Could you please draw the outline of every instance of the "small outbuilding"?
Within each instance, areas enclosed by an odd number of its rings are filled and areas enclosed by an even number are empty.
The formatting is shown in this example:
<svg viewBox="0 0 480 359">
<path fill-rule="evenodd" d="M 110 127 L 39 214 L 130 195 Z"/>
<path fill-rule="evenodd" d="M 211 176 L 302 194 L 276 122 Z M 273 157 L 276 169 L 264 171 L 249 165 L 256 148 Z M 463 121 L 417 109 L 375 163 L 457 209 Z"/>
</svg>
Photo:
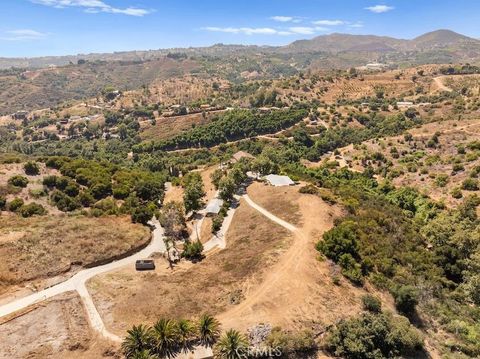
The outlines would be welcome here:
<svg viewBox="0 0 480 359">
<path fill-rule="evenodd" d="M 230 161 L 231 163 L 235 163 L 239 161 L 243 158 L 252 159 L 254 159 L 254 156 L 246 152 L 242 151 L 237 151 L 232 157 Z"/>
<path fill-rule="evenodd" d="M 223 205 L 223 200 L 216 198 L 214 199 L 212 199 L 208 204 L 205 210 L 205 212 L 206 216 L 210 216 L 217 215 L 220 211 Z"/>
<path fill-rule="evenodd" d="M 275 187 L 288 186 L 294 185 L 295 184 L 293 180 L 291 180 L 288 176 L 284 176 L 272 174 L 265 176 L 266 181 L 271 185 Z"/>
</svg>

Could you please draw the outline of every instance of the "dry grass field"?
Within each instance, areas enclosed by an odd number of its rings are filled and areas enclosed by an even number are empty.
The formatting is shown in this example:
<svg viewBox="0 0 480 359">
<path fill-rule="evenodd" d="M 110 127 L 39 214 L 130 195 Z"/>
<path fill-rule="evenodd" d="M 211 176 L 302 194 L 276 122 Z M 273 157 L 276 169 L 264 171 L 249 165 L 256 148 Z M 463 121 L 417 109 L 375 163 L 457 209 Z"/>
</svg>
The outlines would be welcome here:
<svg viewBox="0 0 480 359">
<path fill-rule="evenodd" d="M 120 256 L 146 244 L 150 238 L 150 232 L 147 227 L 131 223 L 128 217 L 111 217 L 91 218 L 80 216 L 55 216 L 23 218 L 14 214 L 5 213 L 0 216 L 0 281 L 1 285 L 0 294 L 4 294 L 13 286 L 35 281 L 29 285 L 34 285 L 39 281 L 62 274 L 99 262 L 108 260 Z"/>
</svg>

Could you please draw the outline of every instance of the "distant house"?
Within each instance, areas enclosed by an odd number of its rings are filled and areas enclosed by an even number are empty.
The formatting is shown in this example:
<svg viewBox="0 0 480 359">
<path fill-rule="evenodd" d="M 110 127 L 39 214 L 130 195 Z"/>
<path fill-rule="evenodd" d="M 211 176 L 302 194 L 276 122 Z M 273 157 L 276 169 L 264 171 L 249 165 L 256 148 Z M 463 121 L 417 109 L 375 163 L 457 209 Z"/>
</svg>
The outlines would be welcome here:
<svg viewBox="0 0 480 359">
<path fill-rule="evenodd" d="M 232 157 L 230 161 L 231 163 L 235 163 L 239 161 L 243 158 L 252 159 L 254 159 L 254 156 L 246 152 L 242 151 L 237 151 Z"/>
<path fill-rule="evenodd" d="M 409 107 L 413 106 L 413 102 L 405 101 L 400 101 L 396 103 L 397 107 L 402 108 L 402 107 L 404 108 L 405 107 Z"/>
<path fill-rule="evenodd" d="M 369 70 L 381 70 L 387 66 L 386 64 L 378 63 L 369 63 L 365 65 L 365 68 Z"/>
<path fill-rule="evenodd" d="M 288 186 L 294 185 L 295 184 L 288 176 L 274 175 L 276 174 L 271 174 L 266 176 L 265 177 L 266 181 L 271 185 L 275 187 Z"/>
<path fill-rule="evenodd" d="M 205 210 L 205 212 L 206 216 L 210 216 L 217 215 L 220 211 L 223 205 L 223 200 L 216 198 L 214 199 L 212 199 L 208 204 Z"/>
</svg>

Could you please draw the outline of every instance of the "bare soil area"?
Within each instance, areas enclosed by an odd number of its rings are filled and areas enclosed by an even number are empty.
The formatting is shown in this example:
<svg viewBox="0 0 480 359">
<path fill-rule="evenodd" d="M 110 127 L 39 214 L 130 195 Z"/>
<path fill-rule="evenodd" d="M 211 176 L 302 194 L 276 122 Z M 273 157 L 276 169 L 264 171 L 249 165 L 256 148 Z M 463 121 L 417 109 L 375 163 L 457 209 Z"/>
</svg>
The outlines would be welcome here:
<svg viewBox="0 0 480 359">
<path fill-rule="evenodd" d="M 294 225 L 299 225 L 302 221 L 302 213 L 301 215 L 298 202 L 302 196 L 298 191 L 298 187 L 293 186 L 291 187 L 275 187 L 259 182 L 255 182 L 249 186 L 247 192 L 250 197 L 258 204 L 276 216 Z"/>
<path fill-rule="evenodd" d="M 34 359 L 47 358 L 60 359 L 67 358 L 71 359 L 82 358 L 100 358 L 114 355 L 119 349 L 94 337 L 91 332 L 80 299 L 76 293 L 70 292 L 62 295 L 30 308 L 14 317 L 4 318 L 0 322 L 0 358 L 25 358 Z"/>
</svg>

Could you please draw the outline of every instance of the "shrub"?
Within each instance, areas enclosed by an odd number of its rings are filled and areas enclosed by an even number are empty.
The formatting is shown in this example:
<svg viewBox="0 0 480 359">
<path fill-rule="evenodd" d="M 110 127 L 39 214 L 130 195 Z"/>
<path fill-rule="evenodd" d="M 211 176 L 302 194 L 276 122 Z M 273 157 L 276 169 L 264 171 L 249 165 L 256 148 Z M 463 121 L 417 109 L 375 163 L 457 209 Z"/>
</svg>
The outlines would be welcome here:
<svg viewBox="0 0 480 359">
<path fill-rule="evenodd" d="M 362 300 L 363 308 L 368 311 L 374 313 L 380 313 L 381 311 L 381 301 L 376 297 L 372 295 L 368 294 L 363 296 L 362 295 Z"/>
<path fill-rule="evenodd" d="M 458 199 L 462 198 L 463 196 L 462 192 L 460 188 L 456 187 L 457 188 L 452 189 L 451 194 L 453 198 Z"/>
<path fill-rule="evenodd" d="M 58 209 L 64 212 L 70 212 L 75 210 L 81 207 L 81 206 L 78 200 L 69 196 L 61 191 L 56 190 L 52 193 L 51 198 L 52 202 L 56 205 Z"/>
<path fill-rule="evenodd" d="M 146 206 L 141 206 L 143 207 L 138 207 L 133 209 L 131 215 L 132 222 L 135 223 L 147 224 L 152 218 L 153 216 L 153 212 L 150 208 Z"/>
<path fill-rule="evenodd" d="M 196 241 L 192 242 L 186 242 L 184 248 L 182 255 L 185 258 L 194 262 L 202 260 L 204 256 L 203 257 L 202 251 L 203 253 L 203 246 L 201 242 L 199 241 Z"/>
<path fill-rule="evenodd" d="M 415 307 L 418 303 L 418 298 L 417 290 L 412 286 L 401 286 L 393 292 L 394 297 L 396 306 L 399 311 L 407 315 L 411 315 L 415 311 Z"/>
<path fill-rule="evenodd" d="M 23 176 L 20 175 L 16 175 L 9 178 L 8 183 L 9 184 L 13 186 L 17 187 L 26 188 L 29 182 L 27 178 Z"/>
<path fill-rule="evenodd" d="M 369 359 L 373 358 L 378 359 L 401 357 L 411 355 L 422 348 L 423 342 L 421 335 L 415 328 L 411 326 L 407 319 L 403 317 L 394 317 L 390 314 L 383 314 L 364 313 L 357 317 L 341 321 L 327 336 L 325 340 L 325 349 L 336 356 L 349 359 Z"/>
<path fill-rule="evenodd" d="M 51 176 L 45 176 L 42 181 L 43 185 L 49 188 L 53 188 L 56 186 L 56 182 L 58 177 L 53 175 L 49 175 Z"/>
<path fill-rule="evenodd" d="M 20 207 L 19 212 L 22 216 L 23 217 L 30 217 L 34 215 L 45 215 L 47 212 L 44 207 L 40 204 L 36 203 L 29 203 L 31 204 L 24 205 Z"/>
<path fill-rule="evenodd" d="M 24 170 L 27 175 L 35 176 L 40 174 L 40 169 L 39 165 L 36 162 L 30 161 L 24 164 Z"/>
<path fill-rule="evenodd" d="M 318 192 L 318 188 L 311 184 L 307 184 L 309 185 L 304 186 L 299 189 L 299 193 L 306 194 L 317 194 Z"/>
<path fill-rule="evenodd" d="M 462 184 L 462 189 L 470 191 L 475 191 L 479 189 L 479 183 L 477 179 L 473 178 L 468 178 L 464 180 Z"/>
<path fill-rule="evenodd" d="M 24 204 L 24 203 L 23 199 L 19 198 L 16 198 L 14 199 L 8 203 L 8 207 L 7 205 L 9 211 L 14 212 L 18 211 Z"/>
<path fill-rule="evenodd" d="M 445 174 L 440 174 L 435 178 L 435 182 L 436 186 L 441 187 L 445 187 L 447 184 L 449 180 L 449 176 Z"/>
</svg>

